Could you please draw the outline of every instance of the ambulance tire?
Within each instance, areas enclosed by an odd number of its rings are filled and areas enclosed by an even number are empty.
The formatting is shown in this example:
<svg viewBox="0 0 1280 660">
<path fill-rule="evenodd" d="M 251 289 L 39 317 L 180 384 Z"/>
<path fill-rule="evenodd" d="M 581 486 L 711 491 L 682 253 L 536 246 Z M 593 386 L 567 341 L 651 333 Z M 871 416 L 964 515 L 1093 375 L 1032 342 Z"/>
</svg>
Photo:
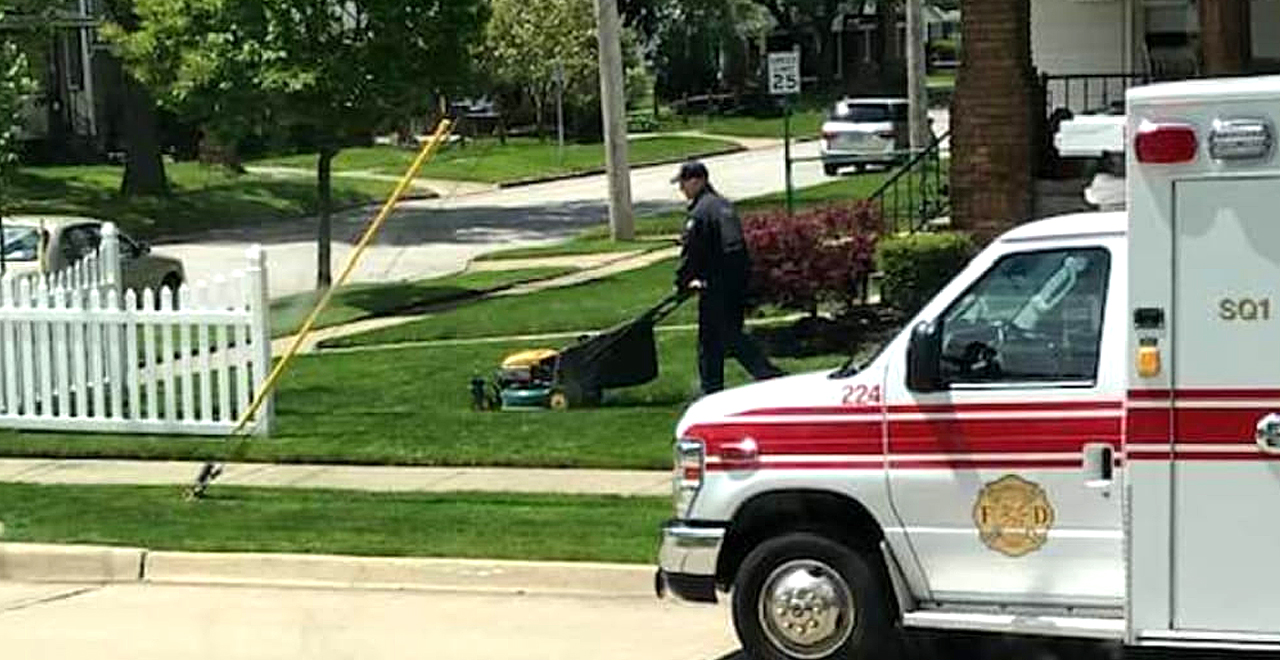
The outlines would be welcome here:
<svg viewBox="0 0 1280 660">
<path fill-rule="evenodd" d="M 898 656 L 902 648 L 887 590 L 875 553 L 862 554 L 843 544 L 814 533 L 796 532 L 776 537 L 760 544 L 744 560 L 737 574 L 732 595 L 733 621 L 746 656 L 755 660 L 887 660 Z M 779 629 L 779 621 L 761 608 L 766 589 L 778 595 L 780 582 L 785 593 L 788 579 L 793 580 L 790 586 L 803 586 L 811 577 L 819 580 L 820 590 L 832 593 L 826 586 L 835 584 L 834 594 L 843 592 L 852 599 L 852 617 L 839 616 L 839 622 L 832 626 L 829 607 L 824 607 L 815 619 L 803 615 L 785 620 L 788 625 L 809 625 L 833 632 L 823 639 L 797 641 L 795 635 Z M 802 605 L 807 594 L 803 591 L 790 591 L 800 597 Z M 796 566 L 804 569 L 803 575 L 794 573 Z M 775 600 L 772 613 L 781 613 Z"/>
</svg>

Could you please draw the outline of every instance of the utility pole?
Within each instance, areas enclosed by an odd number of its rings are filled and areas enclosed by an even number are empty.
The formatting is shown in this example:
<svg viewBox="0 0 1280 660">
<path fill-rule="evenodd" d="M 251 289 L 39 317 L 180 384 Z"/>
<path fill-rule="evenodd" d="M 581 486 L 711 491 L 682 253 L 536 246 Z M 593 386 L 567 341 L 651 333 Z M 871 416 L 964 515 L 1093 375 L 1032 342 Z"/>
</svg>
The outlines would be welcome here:
<svg viewBox="0 0 1280 660">
<path fill-rule="evenodd" d="M 633 241 L 635 233 L 631 199 L 625 100 L 619 17 L 616 0 L 595 0 L 597 13 L 601 86 L 601 98 L 610 199 L 609 214 L 612 239 L 616 241 Z"/>
<path fill-rule="evenodd" d="M 554 77 L 557 97 L 556 101 L 557 107 L 558 145 L 557 159 L 559 164 L 563 165 L 563 155 L 565 144 L 565 132 L 563 108 L 563 95 L 565 84 L 565 73 L 562 61 L 557 60 L 555 64 Z"/>
<path fill-rule="evenodd" d="M 928 99 L 925 45 L 925 30 L 923 10 L 923 0 L 905 0 L 906 10 L 908 87 L 910 134 L 910 146 L 913 152 L 922 150 L 928 147 L 932 140 L 928 117 Z"/>
</svg>

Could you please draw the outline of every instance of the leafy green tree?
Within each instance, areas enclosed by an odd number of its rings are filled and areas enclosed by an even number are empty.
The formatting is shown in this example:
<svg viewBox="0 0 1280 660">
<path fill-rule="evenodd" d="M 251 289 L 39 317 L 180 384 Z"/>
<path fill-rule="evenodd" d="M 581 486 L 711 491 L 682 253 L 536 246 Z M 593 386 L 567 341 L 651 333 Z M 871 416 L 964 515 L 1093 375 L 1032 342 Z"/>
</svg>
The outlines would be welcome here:
<svg viewBox="0 0 1280 660">
<path fill-rule="evenodd" d="M 485 31 L 484 39 L 476 50 L 493 84 L 501 88 L 520 90 L 533 106 L 539 134 L 545 134 L 548 115 L 554 112 L 557 66 L 563 69 L 566 104 L 591 119 L 594 127 L 600 122 L 598 49 L 594 0 L 491 0 L 492 16 Z M 623 45 L 624 63 L 628 76 L 628 97 L 633 99 L 646 91 L 636 34 L 633 30 L 624 30 Z"/>
<path fill-rule="evenodd" d="M 758 63 L 745 62 L 744 41 L 765 35 L 773 23 L 760 8 L 747 0 L 662 0 L 662 6 L 650 6 L 645 15 L 650 20 L 652 49 L 657 78 L 657 91 L 660 97 L 670 99 L 707 92 L 720 85 L 734 89 L 742 89 Z"/>
<path fill-rule="evenodd" d="M 163 195 L 169 192 L 161 145 L 160 124 L 155 97 L 132 71 L 123 71 L 121 76 L 122 132 L 126 161 L 120 191 L 124 196 Z M 139 29 L 139 18 L 134 9 L 134 0 L 104 0 L 101 5 L 106 19 L 111 21 L 114 30 L 133 32 Z M 110 65 L 120 68 L 120 63 L 113 58 Z"/>
<path fill-rule="evenodd" d="M 449 91 L 469 80 L 471 46 L 480 35 L 487 18 L 487 3 L 482 0 L 136 0 L 137 30 L 111 29 L 107 34 L 118 44 L 129 69 L 155 93 L 162 104 L 190 120 L 201 122 L 225 142 L 261 124 L 290 128 L 310 135 L 319 152 L 316 168 L 320 211 L 317 234 L 319 251 L 318 286 L 330 286 L 331 196 L 331 163 L 342 148 L 395 125 L 396 121 L 428 111 L 433 94 Z"/>
<path fill-rule="evenodd" d="M 31 76 L 27 58 L 19 46 L 7 32 L 0 32 L 0 223 L 7 213 L 11 202 L 11 180 L 19 158 L 19 135 L 25 105 L 35 89 L 35 82 Z M 4 20 L 3 6 L 0 6 L 0 23 Z M 0 253 L 0 267 L 4 256 Z"/>
</svg>

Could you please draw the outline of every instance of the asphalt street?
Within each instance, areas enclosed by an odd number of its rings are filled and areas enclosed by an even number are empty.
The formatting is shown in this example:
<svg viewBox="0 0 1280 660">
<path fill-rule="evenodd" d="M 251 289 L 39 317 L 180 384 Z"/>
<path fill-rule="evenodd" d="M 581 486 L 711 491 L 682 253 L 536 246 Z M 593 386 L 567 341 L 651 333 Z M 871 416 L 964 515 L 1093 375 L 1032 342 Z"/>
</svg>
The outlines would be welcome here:
<svg viewBox="0 0 1280 660">
<path fill-rule="evenodd" d="M 748 660 L 737 643 L 726 605 L 703 606 L 639 597 L 577 596 L 460 591 L 330 590 L 313 588 L 123 584 L 106 586 L 0 583 L 0 657 L 33 660 L 85 658 L 100 660 L 369 660 L 415 658 L 449 660 Z M 911 633 L 907 639 L 907 660 L 1116 660 L 1115 646 L 947 633 Z"/>
<path fill-rule="evenodd" d="M 502 247 L 544 244 L 567 237 L 583 227 L 604 222 L 607 217 L 607 182 L 603 174 L 473 194 L 403 202 L 354 273 L 354 281 L 387 281 L 430 277 L 460 270 L 476 255 Z M 156 251 L 183 259 L 190 281 L 207 280 L 245 266 L 247 247 L 256 242 L 266 247 L 272 297 L 314 289 L 316 252 L 314 220 L 309 220 L 214 232 L 177 243 L 157 244 Z M 782 151 L 781 147 L 736 153 L 705 159 L 716 186 L 733 199 L 781 191 L 785 188 Z M 682 204 L 677 188 L 670 183 L 675 165 L 639 168 L 632 172 L 632 197 L 637 214 L 677 208 Z M 343 264 L 375 208 L 343 213 L 335 219 L 333 255 L 335 270 Z M 828 181 L 817 161 L 795 164 L 794 181 L 799 187 Z M 818 155 L 816 141 L 795 146 L 796 157 Z"/>
</svg>

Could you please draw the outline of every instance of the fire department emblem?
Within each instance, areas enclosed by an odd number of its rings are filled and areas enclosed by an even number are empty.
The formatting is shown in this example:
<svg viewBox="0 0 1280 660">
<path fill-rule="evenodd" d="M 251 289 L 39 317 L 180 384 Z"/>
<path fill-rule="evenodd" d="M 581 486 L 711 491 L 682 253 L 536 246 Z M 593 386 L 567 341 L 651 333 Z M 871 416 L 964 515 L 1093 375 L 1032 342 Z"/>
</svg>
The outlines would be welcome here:
<svg viewBox="0 0 1280 660">
<path fill-rule="evenodd" d="M 1055 513 L 1043 488 L 1016 475 L 1009 475 L 988 484 L 981 490 L 973 510 L 973 517 L 981 539 L 989 548 L 1010 557 L 1020 557 L 1040 549 L 1048 541 L 1048 533 L 1055 519 Z"/>
</svg>

